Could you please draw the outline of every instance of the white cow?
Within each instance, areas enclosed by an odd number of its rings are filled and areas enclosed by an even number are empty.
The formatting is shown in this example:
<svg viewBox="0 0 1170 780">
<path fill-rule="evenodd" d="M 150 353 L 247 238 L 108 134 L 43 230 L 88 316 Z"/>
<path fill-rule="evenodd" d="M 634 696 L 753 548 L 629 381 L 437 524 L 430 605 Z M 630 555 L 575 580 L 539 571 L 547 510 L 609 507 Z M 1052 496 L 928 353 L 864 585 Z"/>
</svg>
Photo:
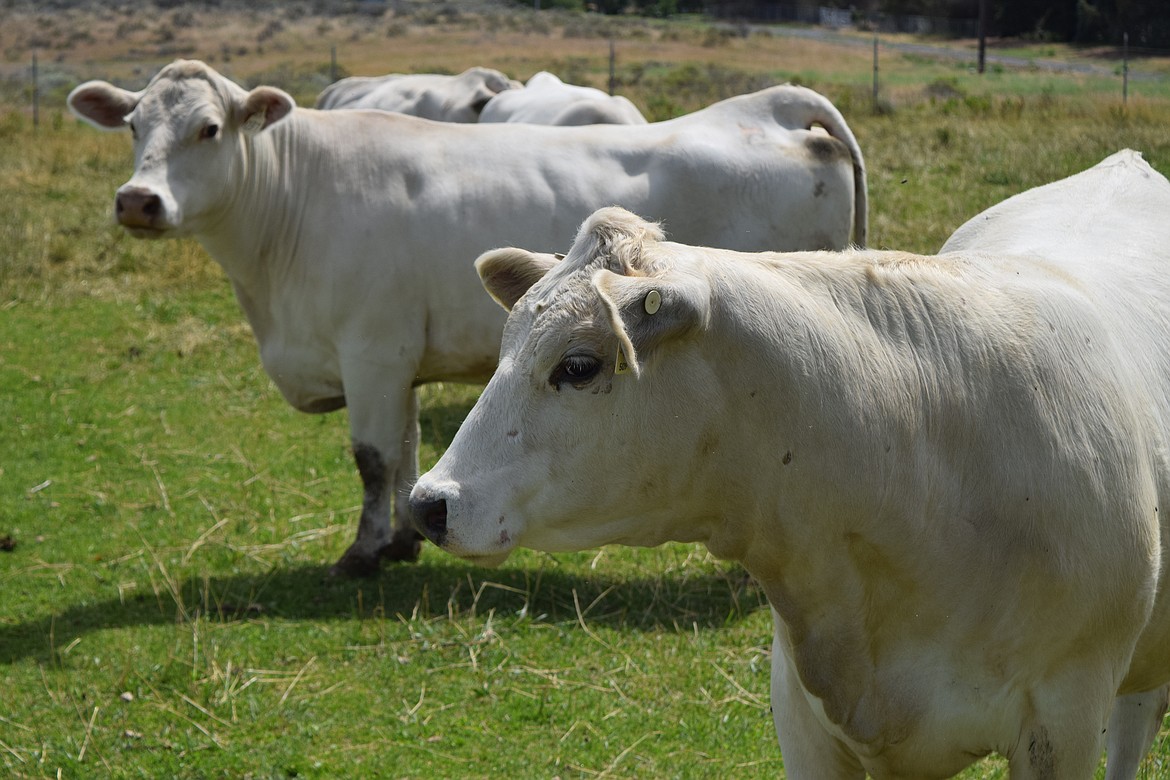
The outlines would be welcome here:
<svg viewBox="0 0 1170 780">
<path fill-rule="evenodd" d="M 342 79 L 325 88 L 317 98 L 316 109 L 376 109 L 398 112 L 439 121 L 473 123 L 479 121 L 481 112 L 491 99 L 506 91 L 521 88 L 522 84 L 495 70 L 475 66 L 458 75 L 422 74 L 392 74 L 375 77 L 351 77 Z"/>
<path fill-rule="evenodd" d="M 652 125 L 554 128 L 523 124 L 469 125 L 434 122 L 384 111 L 319 111 L 297 108 L 287 93 L 264 85 L 248 92 L 199 61 L 178 61 L 162 69 L 142 92 L 131 92 L 100 81 L 79 85 L 68 98 L 73 112 L 102 128 L 130 127 L 134 134 L 135 173 L 115 194 L 116 219 L 135 236 L 195 236 L 225 270 L 258 340 L 263 366 L 293 407 L 312 413 L 348 406 L 353 447 L 366 492 L 356 540 L 333 570 L 339 574 L 377 571 L 379 556 L 411 560 L 419 549 L 406 498 L 417 474 L 417 403 L 413 386 L 435 380 L 485 381 L 495 366 L 504 315 L 482 292 L 470 260 L 493 246 L 524 242 L 550 247 L 567 245 L 580 222 L 601 204 L 617 203 L 664 220 L 682 239 L 737 248 L 845 246 L 854 227 L 859 243 L 865 236 L 865 176 L 859 149 L 841 116 L 824 98 L 807 89 L 779 87 L 726 101 L 685 117 Z M 807 129 L 814 121 L 827 127 L 834 138 Z"/>
<path fill-rule="evenodd" d="M 532 76 L 523 88 L 500 93 L 489 101 L 480 114 L 480 122 L 524 122 L 538 124 L 569 126 L 595 124 L 646 124 L 646 120 L 630 100 L 621 96 L 611 96 L 601 90 L 589 87 L 567 84 L 552 73 L 541 71 Z"/>
<path fill-rule="evenodd" d="M 1170 183 L 1128 150 L 1077 176 L 1016 196 L 964 225 L 936 257 L 886 252 L 747 254 L 663 242 L 660 229 L 620 209 L 603 209 L 587 220 L 563 262 L 517 249 L 487 253 L 476 262 L 485 286 L 510 311 L 497 371 L 439 463 L 414 488 L 411 504 L 424 535 L 452 554 L 492 566 L 518 546 L 564 552 L 613 543 L 651 547 L 668 541 L 703 542 L 715 556 L 741 562 L 765 590 L 775 616 L 771 703 L 788 778 L 947 778 L 986 753 L 1006 755 L 1013 780 L 1091 778 L 1108 731 L 1109 778 L 1132 778 L 1160 725 L 1170 678 L 1170 599 L 1162 566 L 1170 527 Z"/>
</svg>

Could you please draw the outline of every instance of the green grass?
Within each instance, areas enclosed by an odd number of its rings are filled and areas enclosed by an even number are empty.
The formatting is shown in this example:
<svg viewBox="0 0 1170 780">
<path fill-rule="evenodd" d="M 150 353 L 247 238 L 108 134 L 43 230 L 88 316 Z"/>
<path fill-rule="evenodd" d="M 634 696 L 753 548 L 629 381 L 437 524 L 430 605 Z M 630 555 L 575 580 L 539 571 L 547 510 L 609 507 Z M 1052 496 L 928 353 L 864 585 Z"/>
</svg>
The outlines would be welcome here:
<svg viewBox="0 0 1170 780">
<path fill-rule="evenodd" d="M 628 761 L 627 770 L 671 777 L 708 764 L 713 774 L 757 760 L 778 768 L 766 709 L 768 617 L 761 598 L 738 570 L 684 547 L 551 557 L 526 552 L 495 573 L 474 569 L 428 547 L 420 564 L 390 568 L 371 582 L 332 582 L 324 573 L 352 536 L 360 490 L 347 449 L 343 416 L 305 417 L 289 410 L 258 369 L 251 341 L 218 322 L 227 289 L 167 307 L 151 297 L 133 306 L 81 297 L 63 304 L 20 304 L 8 310 L 0 347 L 2 442 L 4 526 L 18 546 L 0 560 L 5 601 L 0 610 L 0 657 L 9 683 L 0 714 L 0 766 L 32 776 L 89 774 L 369 776 L 393 760 L 393 776 L 482 776 L 502 769 L 526 775 L 534 754 L 500 747 L 522 743 L 543 755 L 540 772 L 596 770 Z M 448 438 L 473 397 L 460 387 L 430 388 L 423 428 Z M 192 327 L 219 333 L 187 353 L 174 347 Z M 655 751 L 623 754 L 633 733 Z M 661 685 L 676 676 L 699 684 L 695 689 Z M 709 697 L 711 719 L 694 712 Z"/>
<path fill-rule="evenodd" d="M 135 242 L 110 225 L 110 195 L 130 173 L 129 139 L 77 125 L 56 107 L 35 131 L 24 113 L 0 115 L 0 180 L 9 182 L 0 214 L 0 530 L 17 545 L 0 556 L 0 772 L 12 777 L 617 777 L 746 778 L 783 776 L 768 708 L 771 619 L 762 596 L 740 569 L 687 545 L 550 555 L 521 551 L 499 570 L 480 570 L 427 547 L 419 564 L 388 567 L 371 581 L 330 581 L 324 574 L 354 535 L 361 495 L 343 413 L 312 417 L 292 412 L 261 370 L 251 335 L 218 268 L 191 242 Z M 1170 101 L 1146 96 L 1122 111 L 1110 94 L 1034 88 L 1018 73 L 992 91 L 960 74 L 940 88 L 934 68 L 898 86 L 883 114 L 871 114 L 865 71 L 807 73 L 801 80 L 831 96 L 846 114 L 866 153 L 870 174 L 872 245 L 933 252 L 962 221 L 1007 196 L 1083 169 L 1123 146 L 1138 148 L 1162 173 L 1170 173 Z M 695 50 L 723 64 L 711 69 L 698 58 L 645 69 L 639 100 L 682 111 L 776 71 L 769 62 L 753 67 L 730 45 Z M 434 463 L 475 399 L 476 387 L 438 384 L 423 392 L 423 466 Z M 563 56 L 556 41 L 524 50 L 527 63 L 554 62 Z M 1005 762 L 989 758 L 962 777 L 1005 777 Z M 1161 742 L 1145 777 L 1166 776 L 1170 747 Z"/>
</svg>

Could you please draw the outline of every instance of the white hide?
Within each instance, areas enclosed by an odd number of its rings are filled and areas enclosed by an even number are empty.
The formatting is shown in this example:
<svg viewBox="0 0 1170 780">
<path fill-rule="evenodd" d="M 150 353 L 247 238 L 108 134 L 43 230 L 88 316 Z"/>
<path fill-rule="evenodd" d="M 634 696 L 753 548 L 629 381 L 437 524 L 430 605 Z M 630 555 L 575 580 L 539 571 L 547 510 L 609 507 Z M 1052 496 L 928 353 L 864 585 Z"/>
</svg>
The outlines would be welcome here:
<svg viewBox="0 0 1170 780">
<path fill-rule="evenodd" d="M 83 83 L 68 98 L 73 112 L 100 127 L 133 127 L 136 171 L 114 196 L 118 220 L 137 236 L 194 236 L 225 270 L 257 338 L 264 367 L 293 406 L 318 413 L 347 405 L 355 454 L 366 490 L 358 537 L 335 570 L 354 573 L 377 570 L 379 554 L 408 559 L 418 550 L 406 500 L 416 475 L 417 413 L 413 386 L 430 381 L 483 381 L 495 367 L 505 314 L 483 294 L 471 262 L 490 247 L 519 243 L 552 248 L 568 244 L 581 221 L 601 205 L 617 203 L 662 221 L 680 239 L 736 248 L 845 246 L 855 225 L 859 242 L 865 234 L 865 183 L 860 151 L 842 118 L 823 97 L 805 88 L 779 87 L 726 101 L 679 119 L 653 125 L 553 128 L 522 124 L 480 125 L 441 123 L 383 111 L 320 111 L 297 108 L 286 93 L 268 86 L 246 91 L 198 61 L 178 61 L 164 68 L 142 92 L 130 92 L 102 82 Z M 808 129 L 813 122 L 829 127 L 836 139 Z M 391 536 L 390 502 L 397 517 Z"/>
<path fill-rule="evenodd" d="M 621 96 L 611 96 L 599 89 L 565 83 L 552 73 L 541 71 L 532 76 L 523 88 L 501 93 L 488 102 L 481 113 L 479 122 L 523 122 L 536 124 L 570 126 L 596 124 L 646 124 L 646 120 L 631 101 Z"/>
<path fill-rule="evenodd" d="M 1078 175 L 1012 198 L 963 225 L 937 257 L 885 252 L 745 254 L 664 242 L 657 228 L 617 208 L 589 218 L 563 262 L 513 249 L 484 254 L 476 264 L 489 291 L 510 309 L 497 371 L 443 457 L 415 486 L 411 503 L 422 532 L 453 555 L 498 564 L 517 546 L 560 552 L 610 544 L 704 543 L 714 555 L 742 563 L 766 592 L 775 616 L 772 691 L 775 724 L 788 778 L 944 778 L 990 752 L 1008 757 L 1012 779 L 1078 780 L 1091 777 L 1107 739 L 1110 778 L 1131 778 L 1159 727 L 1170 680 L 1170 603 L 1162 572 L 1170 494 L 1170 184 L 1133 152 L 1123 151 Z"/>
<path fill-rule="evenodd" d="M 473 123 L 479 121 L 480 113 L 488 102 L 502 92 L 520 88 L 522 84 L 493 69 L 473 67 L 457 75 L 425 74 L 391 74 L 374 77 L 355 76 L 342 79 L 325 88 L 317 98 L 315 107 L 322 110 L 345 109 L 374 109 L 398 112 L 438 121 Z"/>
</svg>

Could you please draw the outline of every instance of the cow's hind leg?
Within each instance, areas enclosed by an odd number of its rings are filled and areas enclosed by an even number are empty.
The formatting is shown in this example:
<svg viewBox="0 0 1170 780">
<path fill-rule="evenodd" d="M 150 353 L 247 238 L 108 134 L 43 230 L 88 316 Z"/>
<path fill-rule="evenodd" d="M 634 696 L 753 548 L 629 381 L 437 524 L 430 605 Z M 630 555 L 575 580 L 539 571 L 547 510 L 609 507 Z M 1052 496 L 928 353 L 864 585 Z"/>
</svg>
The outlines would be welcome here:
<svg viewBox="0 0 1170 780">
<path fill-rule="evenodd" d="M 1155 690 L 1117 697 L 1108 725 L 1105 780 L 1132 780 L 1136 777 L 1142 761 L 1149 751 L 1160 729 L 1167 709 L 1170 686 L 1163 686 Z"/>
</svg>

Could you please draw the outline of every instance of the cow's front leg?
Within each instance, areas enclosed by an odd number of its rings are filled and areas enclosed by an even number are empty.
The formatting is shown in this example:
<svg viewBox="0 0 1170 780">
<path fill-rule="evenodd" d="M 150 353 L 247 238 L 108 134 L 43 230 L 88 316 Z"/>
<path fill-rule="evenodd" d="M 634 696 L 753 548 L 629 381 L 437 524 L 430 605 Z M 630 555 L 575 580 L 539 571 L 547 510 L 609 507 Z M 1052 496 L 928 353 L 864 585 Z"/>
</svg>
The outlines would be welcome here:
<svg viewBox="0 0 1170 780">
<path fill-rule="evenodd" d="M 785 634 L 779 615 L 773 610 L 774 630 L 771 672 L 771 702 L 774 721 L 786 775 L 793 780 L 863 780 L 865 772 L 859 761 L 843 743 L 830 734 L 818 720 L 801 686 L 798 675 L 787 653 Z"/>
<path fill-rule="evenodd" d="M 1089 658 L 1083 663 L 1067 665 L 1048 674 L 1042 682 L 1027 691 L 1028 716 L 1023 720 L 1016 745 L 1012 749 L 999 751 L 1008 755 L 1010 780 L 1086 780 L 1094 777 L 1103 749 L 1116 683 L 1121 676 L 1097 659 Z"/>
<path fill-rule="evenodd" d="M 382 558 L 398 561 L 417 560 L 422 538 L 410 524 L 409 513 L 397 520 L 392 531 L 390 517 L 402 480 L 411 478 L 417 471 L 417 403 L 415 391 L 409 386 L 399 389 L 398 393 L 377 392 L 362 395 L 353 384 L 347 384 L 347 391 L 354 459 L 363 484 L 363 501 L 356 539 L 329 571 L 333 576 L 371 576 L 378 573 Z M 361 387 L 380 387 L 374 381 Z M 380 383 L 384 390 L 389 383 Z"/>
<path fill-rule="evenodd" d="M 415 389 L 409 396 L 410 407 L 399 441 L 401 446 L 398 464 L 391 486 L 393 493 L 393 510 L 390 545 L 382 551 L 383 557 L 393 561 L 416 561 L 423 538 L 414 523 L 409 501 L 410 493 L 419 475 L 419 448 L 420 438 L 418 393 Z"/>
</svg>

